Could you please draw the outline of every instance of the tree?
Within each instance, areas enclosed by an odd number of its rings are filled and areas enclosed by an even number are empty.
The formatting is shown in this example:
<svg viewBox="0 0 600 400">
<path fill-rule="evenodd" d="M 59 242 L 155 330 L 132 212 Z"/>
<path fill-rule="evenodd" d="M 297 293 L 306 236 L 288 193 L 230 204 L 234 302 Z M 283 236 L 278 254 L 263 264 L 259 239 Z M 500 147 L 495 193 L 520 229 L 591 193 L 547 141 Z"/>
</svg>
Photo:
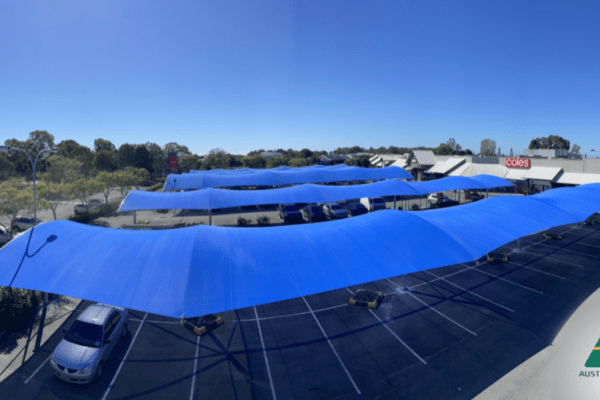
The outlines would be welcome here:
<svg viewBox="0 0 600 400">
<path fill-rule="evenodd" d="M 555 135 L 549 135 L 551 136 L 538 138 L 531 140 L 529 145 L 529 149 L 547 149 L 570 150 L 570 141 L 567 140 L 559 136 Z"/>
<path fill-rule="evenodd" d="M 135 148 L 137 147 L 131 144 L 125 143 L 119 147 L 117 154 L 119 159 L 118 161 L 120 168 L 125 168 L 128 166 L 134 166 L 135 162 Z"/>
<path fill-rule="evenodd" d="M 14 173 L 14 165 L 9 159 L 7 154 L 3 152 L 0 152 L 0 180 L 4 180 L 6 179 Z"/>
<path fill-rule="evenodd" d="M 172 149 L 176 151 L 177 151 L 178 155 L 181 156 L 190 155 L 192 154 L 186 146 L 179 144 L 175 142 L 171 142 L 166 144 L 163 148 L 163 153 L 168 155 L 168 151 Z"/>
<path fill-rule="evenodd" d="M 117 169 L 117 157 L 115 153 L 111 151 L 107 150 L 102 150 L 96 153 L 95 152 L 93 165 L 96 170 L 101 171 L 113 171 Z"/>
<path fill-rule="evenodd" d="M 453 151 L 453 147 L 450 145 L 446 143 L 441 143 L 438 147 L 433 150 L 434 154 L 439 155 L 451 155 Z"/>
<path fill-rule="evenodd" d="M 44 179 L 54 183 L 58 183 L 64 180 L 65 182 L 69 183 L 85 177 L 85 172 L 86 170 L 84 165 L 81 161 L 58 156 L 59 155 L 52 155 L 48 160 L 48 167 L 45 174 L 42 175 Z"/>
<path fill-rule="evenodd" d="M 145 145 L 139 145 L 135 147 L 134 156 L 134 161 L 133 166 L 137 168 L 142 168 L 147 170 L 149 174 L 153 173 L 152 165 L 152 161 L 149 153 Z"/>
<path fill-rule="evenodd" d="M 306 159 L 304 158 L 290 158 L 288 162 L 288 166 L 293 167 L 304 167 L 308 164 Z"/>
<path fill-rule="evenodd" d="M 108 205 L 109 194 L 114 188 L 119 186 L 119 180 L 115 172 L 100 171 L 96 177 L 96 180 L 101 183 L 102 187 L 101 189 L 102 193 L 105 197 L 105 201 Z"/>
<path fill-rule="evenodd" d="M 96 193 L 102 191 L 103 185 L 101 182 L 94 178 L 90 179 L 80 179 L 70 184 L 72 192 L 73 197 L 79 199 L 87 210 L 89 201 L 91 197 Z"/>
<path fill-rule="evenodd" d="M 132 186 L 138 186 L 144 180 L 149 179 L 149 174 L 147 170 L 138 168 L 128 167 L 124 170 L 118 171 L 115 174 L 115 181 L 117 186 L 121 188 L 121 194 L 125 196 L 128 194 Z"/>
<path fill-rule="evenodd" d="M 514 153 L 513 154 L 513 150 L 511 147 L 509 156 L 512 157 L 513 157 Z"/>
<path fill-rule="evenodd" d="M 24 174 L 28 180 L 32 175 L 31 163 L 29 159 L 26 155 L 21 152 L 17 151 L 10 151 L 6 154 L 13 165 L 15 173 L 19 175 Z M 16 139 L 8 139 L 3 143 L 7 146 L 20 149 L 29 152 L 29 144 L 24 141 L 20 141 Z"/>
<path fill-rule="evenodd" d="M 166 156 L 163 161 L 163 152 L 160 146 L 156 143 L 146 142 L 145 145 L 148 150 L 148 152 L 152 161 L 152 168 L 154 172 L 161 171 L 166 165 Z"/>
<path fill-rule="evenodd" d="M 58 155 L 66 158 L 75 159 L 83 163 L 85 167 L 84 175 L 87 176 L 88 173 L 93 167 L 94 154 L 92 152 L 88 147 L 79 145 L 76 141 L 72 140 L 67 140 L 58 144 L 57 146 L 59 150 L 57 154 Z"/>
<path fill-rule="evenodd" d="M 102 151 L 106 151 L 115 152 L 116 148 L 114 144 L 110 141 L 99 138 L 94 141 L 94 153 L 98 153 Z"/>
<path fill-rule="evenodd" d="M 43 200 L 44 209 L 50 208 L 53 214 L 54 220 L 57 220 L 56 210 L 61 201 L 69 199 L 73 197 L 72 185 L 64 181 L 58 182 L 50 182 L 43 180 L 38 184 L 36 184 L 36 193 L 38 198 Z"/>
<path fill-rule="evenodd" d="M 201 168 L 202 163 L 199 156 L 195 155 L 191 155 L 189 156 L 184 156 L 179 158 L 179 167 L 185 172 L 189 172 L 193 169 L 194 170 L 200 170 Z"/>
<path fill-rule="evenodd" d="M 33 208 L 33 193 L 32 184 L 28 182 L 23 182 L 22 178 L 13 178 L 11 179 L 0 183 L 0 216 L 6 216 L 10 222 L 10 226 L 8 227 L 1 223 L 6 232 L 10 232 L 12 236 L 12 228 L 17 218 L 21 212 L 30 212 Z"/>
<path fill-rule="evenodd" d="M 287 156 L 283 155 L 284 156 L 277 156 L 271 157 L 266 160 L 266 168 L 275 168 L 281 166 L 287 166 L 289 161 L 289 159 Z"/>
<path fill-rule="evenodd" d="M 485 156 L 494 156 L 496 153 L 496 141 L 491 139 L 485 139 L 481 141 L 480 155 Z"/>
<path fill-rule="evenodd" d="M 55 140 L 54 136 L 50 134 L 46 131 L 41 131 L 38 130 L 31 132 L 28 141 L 30 150 L 33 154 L 37 155 L 41 151 L 47 148 L 54 148 L 55 146 L 54 140 Z"/>
<path fill-rule="evenodd" d="M 255 155 L 244 157 L 242 161 L 244 167 L 257 169 L 261 168 L 265 168 L 266 163 L 264 158 L 259 154 L 253 154 Z"/>
<path fill-rule="evenodd" d="M 303 157 L 308 159 L 309 158 L 312 156 L 313 152 L 307 148 L 305 148 L 300 150 L 300 153 L 302 153 Z"/>
<path fill-rule="evenodd" d="M 217 148 L 211 150 L 202 163 L 201 170 L 222 169 L 227 169 L 236 166 L 237 162 L 235 158 L 222 149 Z M 240 165 L 242 165 L 240 161 Z"/>
<path fill-rule="evenodd" d="M 580 155 L 580 151 L 581 147 L 579 145 L 575 144 L 574 143 L 571 149 L 571 153 L 578 155 Z"/>
</svg>

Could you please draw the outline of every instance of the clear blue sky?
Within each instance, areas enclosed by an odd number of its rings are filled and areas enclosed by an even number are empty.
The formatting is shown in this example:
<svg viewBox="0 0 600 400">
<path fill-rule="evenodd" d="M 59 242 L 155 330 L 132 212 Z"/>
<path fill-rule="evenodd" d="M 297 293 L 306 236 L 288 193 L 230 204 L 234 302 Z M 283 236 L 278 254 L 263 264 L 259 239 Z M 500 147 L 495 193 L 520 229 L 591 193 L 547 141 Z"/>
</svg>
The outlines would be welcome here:
<svg viewBox="0 0 600 400">
<path fill-rule="evenodd" d="M 600 2 L 556 1 L 259 1 L 52 1 L 3 0 L 0 4 L 0 142 L 13 137 L 24 141 L 32 130 L 48 130 L 59 142 L 68 138 L 93 148 L 93 139 L 101 137 L 117 145 L 150 141 L 163 145 L 174 140 L 200 155 L 217 146 L 237 155 L 261 148 L 330 150 L 346 146 L 436 146 L 453 136 L 461 146 L 479 152 L 481 139 L 493 138 L 504 152 L 526 148 L 532 138 L 556 134 L 582 146 L 582 154 L 600 145 Z"/>
</svg>

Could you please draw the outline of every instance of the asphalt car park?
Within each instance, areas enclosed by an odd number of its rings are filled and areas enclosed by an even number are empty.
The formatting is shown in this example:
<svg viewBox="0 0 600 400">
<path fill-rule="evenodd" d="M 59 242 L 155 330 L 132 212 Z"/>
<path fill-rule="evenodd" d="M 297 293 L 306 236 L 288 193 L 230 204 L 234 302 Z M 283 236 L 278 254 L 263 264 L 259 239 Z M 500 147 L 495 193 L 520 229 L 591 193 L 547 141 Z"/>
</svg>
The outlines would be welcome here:
<svg viewBox="0 0 600 400">
<path fill-rule="evenodd" d="M 201 337 L 179 325 L 178 320 L 132 310 L 126 337 L 118 343 L 99 381 L 85 387 L 64 383 L 53 375 L 47 359 L 64 335 L 59 330 L 20 368 L 0 384 L 2 399 L 49 399 L 176 398 L 259 399 L 288 398 L 298 399 L 425 398 L 455 399 L 472 398 L 517 366 L 550 344 L 560 328 L 575 308 L 600 286 L 600 226 L 571 226 L 551 229 L 562 234 L 563 241 L 547 241 L 540 232 L 521 239 L 521 251 L 516 251 L 515 241 L 493 251 L 507 254 L 509 263 L 488 263 L 483 258 L 477 261 L 433 269 L 284 301 L 220 313 L 226 323 Z M 368 309 L 348 305 L 348 301 L 358 289 L 383 292 L 385 297 L 377 309 Z M 83 302 L 64 324 L 66 329 L 90 302 Z"/>
</svg>

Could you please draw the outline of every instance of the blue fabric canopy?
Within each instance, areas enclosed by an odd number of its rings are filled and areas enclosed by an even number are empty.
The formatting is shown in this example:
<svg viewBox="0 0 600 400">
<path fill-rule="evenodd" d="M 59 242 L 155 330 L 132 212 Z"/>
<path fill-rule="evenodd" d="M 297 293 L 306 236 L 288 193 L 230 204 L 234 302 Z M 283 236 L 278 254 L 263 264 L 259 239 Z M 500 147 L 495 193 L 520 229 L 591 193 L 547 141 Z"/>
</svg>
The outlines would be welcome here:
<svg viewBox="0 0 600 400">
<path fill-rule="evenodd" d="M 338 167 L 312 167 L 280 169 L 251 169 L 198 171 L 194 173 L 178 175 L 169 175 L 165 183 L 164 190 L 168 191 L 184 189 L 201 189 L 213 187 L 260 186 L 276 186 L 306 183 L 320 183 L 361 180 L 406 179 L 413 179 L 410 173 L 401 168 L 394 166 L 374 169 L 343 165 Z"/>
<path fill-rule="evenodd" d="M 437 180 L 422 182 L 407 182 L 395 180 L 386 180 L 369 184 L 346 186 L 327 186 L 307 184 L 278 189 L 260 190 L 237 190 L 207 189 L 181 193 L 158 193 L 142 191 L 133 191 L 124 199 L 120 207 L 120 211 L 131 211 L 163 209 L 199 209 L 203 210 L 251 205 L 291 203 L 326 203 L 368 197 L 426 195 L 432 193 L 451 190 L 480 189 L 514 185 L 508 181 L 498 177 L 489 175 L 480 175 L 472 177 L 448 177 Z"/>
<path fill-rule="evenodd" d="M 455 208 L 415 212 L 385 210 L 348 219 L 317 224 L 259 228 L 232 228 L 201 226 L 161 231 L 134 231 L 88 226 L 68 221 L 46 222 L 28 231 L 0 249 L 0 285 L 55 293 L 173 317 L 205 315 L 298 297 L 453 264 L 472 261 L 499 247 L 520 237 L 550 228 L 582 221 L 600 209 L 600 184 L 589 184 L 574 188 L 558 189 L 530 197 L 501 196 Z"/>
</svg>

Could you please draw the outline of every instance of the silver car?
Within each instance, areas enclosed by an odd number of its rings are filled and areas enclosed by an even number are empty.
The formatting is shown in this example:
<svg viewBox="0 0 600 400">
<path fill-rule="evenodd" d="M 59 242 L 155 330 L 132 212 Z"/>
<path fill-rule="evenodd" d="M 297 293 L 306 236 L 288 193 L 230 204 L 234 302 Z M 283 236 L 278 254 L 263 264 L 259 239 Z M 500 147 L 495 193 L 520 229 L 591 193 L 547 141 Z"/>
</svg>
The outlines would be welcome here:
<svg viewBox="0 0 600 400">
<path fill-rule="evenodd" d="M 64 337 L 50 357 L 50 363 L 53 373 L 59 378 L 67 382 L 82 384 L 89 383 L 102 376 L 105 363 L 116 346 L 120 338 L 126 336 L 129 316 L 128 309 L 97 303 L 88 307 L 77 319 L 66 333 Z"/>
</svg>

